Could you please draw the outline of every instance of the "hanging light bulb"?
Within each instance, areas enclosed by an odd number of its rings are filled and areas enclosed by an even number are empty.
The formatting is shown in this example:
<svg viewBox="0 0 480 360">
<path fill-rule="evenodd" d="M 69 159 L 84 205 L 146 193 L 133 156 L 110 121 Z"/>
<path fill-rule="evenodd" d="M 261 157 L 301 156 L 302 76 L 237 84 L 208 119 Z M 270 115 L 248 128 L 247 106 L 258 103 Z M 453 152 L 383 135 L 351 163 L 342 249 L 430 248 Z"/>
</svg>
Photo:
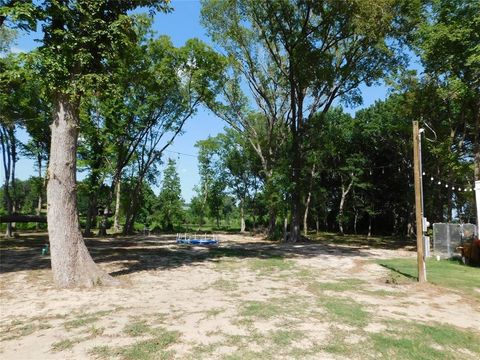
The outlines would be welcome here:
<svg viewBox="0 0 480 360">
<path fill-rule="evenodd" d="M 455 188 L 456 187 L 452 186 L 452 190 L 455 190 Z"/>
<path fill-rule="evenodd" d="M 423 172 L 422 175 L 425 176 L 425 172 Z"/>
<path fill-rule="evenodd" d="M 445 188 L 448 188 L 448 184 L 447 185 L 446 183 Z"/>
<path fill-rule="evenodd" d="M 435 179 L 432 177 L 429 179 L 432 181 Z"/>
<path fill-rule="evenodd" d="M 438 185 L 441 185 L 441 181 L 438 181 Z"/>
</svg>

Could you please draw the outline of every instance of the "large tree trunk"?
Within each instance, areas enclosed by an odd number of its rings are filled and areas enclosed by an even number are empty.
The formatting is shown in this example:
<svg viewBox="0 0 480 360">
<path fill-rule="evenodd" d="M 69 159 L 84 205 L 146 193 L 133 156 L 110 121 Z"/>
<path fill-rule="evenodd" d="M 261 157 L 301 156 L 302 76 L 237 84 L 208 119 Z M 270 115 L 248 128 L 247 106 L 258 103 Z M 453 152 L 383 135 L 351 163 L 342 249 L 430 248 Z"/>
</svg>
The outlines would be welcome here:
<svg viewBox="0 0 480 360">
<path fill-rule="evenodd" d="M 118 282 L 95 264 L 86 247 L 81 233 L 77 209 L 76 186 L 76 160 L 79 117 L 77 104 L 72 104 L 65 95 L 57 95 L 55 102 L 55 110 L 53 122 L 51 126 L 51 137 L 50 160 L 48 170 L 47 199 L 48 228 L 53 276 L 56 285 L 60 287 L 73 287 L 82 286 L 89 287 L 101 284 L 113 284 Z"/>
<path fill-rule="evenodd" d="M 115 204 L 114 224 L 113 227 L 115 232 L 119 232 L 121 231 L 120 220 L 120 209 L 121 189 L 121 183 L 120 178 L 116 181 L 115 188 L 115 199 L 116 197 Z"/>
</svg>

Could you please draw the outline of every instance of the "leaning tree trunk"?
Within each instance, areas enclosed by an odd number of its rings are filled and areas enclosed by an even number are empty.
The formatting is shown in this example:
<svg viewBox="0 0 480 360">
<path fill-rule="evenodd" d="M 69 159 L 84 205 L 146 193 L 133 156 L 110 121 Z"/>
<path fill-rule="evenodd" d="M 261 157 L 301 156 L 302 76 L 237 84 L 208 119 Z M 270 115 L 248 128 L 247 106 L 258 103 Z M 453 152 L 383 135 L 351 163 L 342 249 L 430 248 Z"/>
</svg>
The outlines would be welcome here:
<svg viewBox="0 0 480 360">
<path fill-rule="evenodd" d="M 78 106 L 74 104 L 64 95 L 57 95 L 53 122 L 51 126 L 51 138 L 50 161 L 48 169 L 47 199 L 48 229 L 50 243 L 51 261 L 54 281 L 60 287 L 92 286 L 102 284 L 111 284 L 118 283 L 114 279 L 95 264 L 86 247 L 81 233 L 77 209 L 76 186 L 76 157 L 79 121 Z"/>
</svg>

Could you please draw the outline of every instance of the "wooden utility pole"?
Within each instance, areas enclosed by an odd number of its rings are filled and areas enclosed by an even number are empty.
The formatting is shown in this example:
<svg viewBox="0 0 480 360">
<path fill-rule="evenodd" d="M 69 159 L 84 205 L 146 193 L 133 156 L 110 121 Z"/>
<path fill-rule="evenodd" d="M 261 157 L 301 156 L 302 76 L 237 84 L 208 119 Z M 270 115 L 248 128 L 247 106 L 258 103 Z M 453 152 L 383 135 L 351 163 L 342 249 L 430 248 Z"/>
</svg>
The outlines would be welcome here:
<svg viewBox="0 0 480 360">
<path fill-rule="evenodd" d="M 424 241 L 423 224 L 424 220 L 423 209 L 422 179 L 421 160 L 421 141 L 418 121 L 413 121 L 413 141 L 414 163 L 414 176 L 415 198 L 416 227 L 417 245 L 418 281 L 421 283 L 426 281 L 426 269 L 425 262 Z"/>
</svg>

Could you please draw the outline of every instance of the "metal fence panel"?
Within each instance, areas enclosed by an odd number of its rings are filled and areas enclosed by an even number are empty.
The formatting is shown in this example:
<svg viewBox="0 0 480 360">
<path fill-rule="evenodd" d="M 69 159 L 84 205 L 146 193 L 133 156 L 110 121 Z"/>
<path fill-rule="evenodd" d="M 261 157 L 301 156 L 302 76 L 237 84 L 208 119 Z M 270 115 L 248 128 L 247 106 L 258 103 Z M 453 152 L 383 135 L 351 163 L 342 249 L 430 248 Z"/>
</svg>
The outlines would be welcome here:
<svg viewBox="0 0 480 360">
<path fill-rule="evenodd" d="M 470 240 L 474 237 L 477 232 L 476 226 L 473 224 L 461 224 L 439 223 L 435 223 L 433 226 L 433 250 L 435 254 L 450 257 L 454 255 L 457 247 L 461 245 L 463 241 Z"/>
</svg>

